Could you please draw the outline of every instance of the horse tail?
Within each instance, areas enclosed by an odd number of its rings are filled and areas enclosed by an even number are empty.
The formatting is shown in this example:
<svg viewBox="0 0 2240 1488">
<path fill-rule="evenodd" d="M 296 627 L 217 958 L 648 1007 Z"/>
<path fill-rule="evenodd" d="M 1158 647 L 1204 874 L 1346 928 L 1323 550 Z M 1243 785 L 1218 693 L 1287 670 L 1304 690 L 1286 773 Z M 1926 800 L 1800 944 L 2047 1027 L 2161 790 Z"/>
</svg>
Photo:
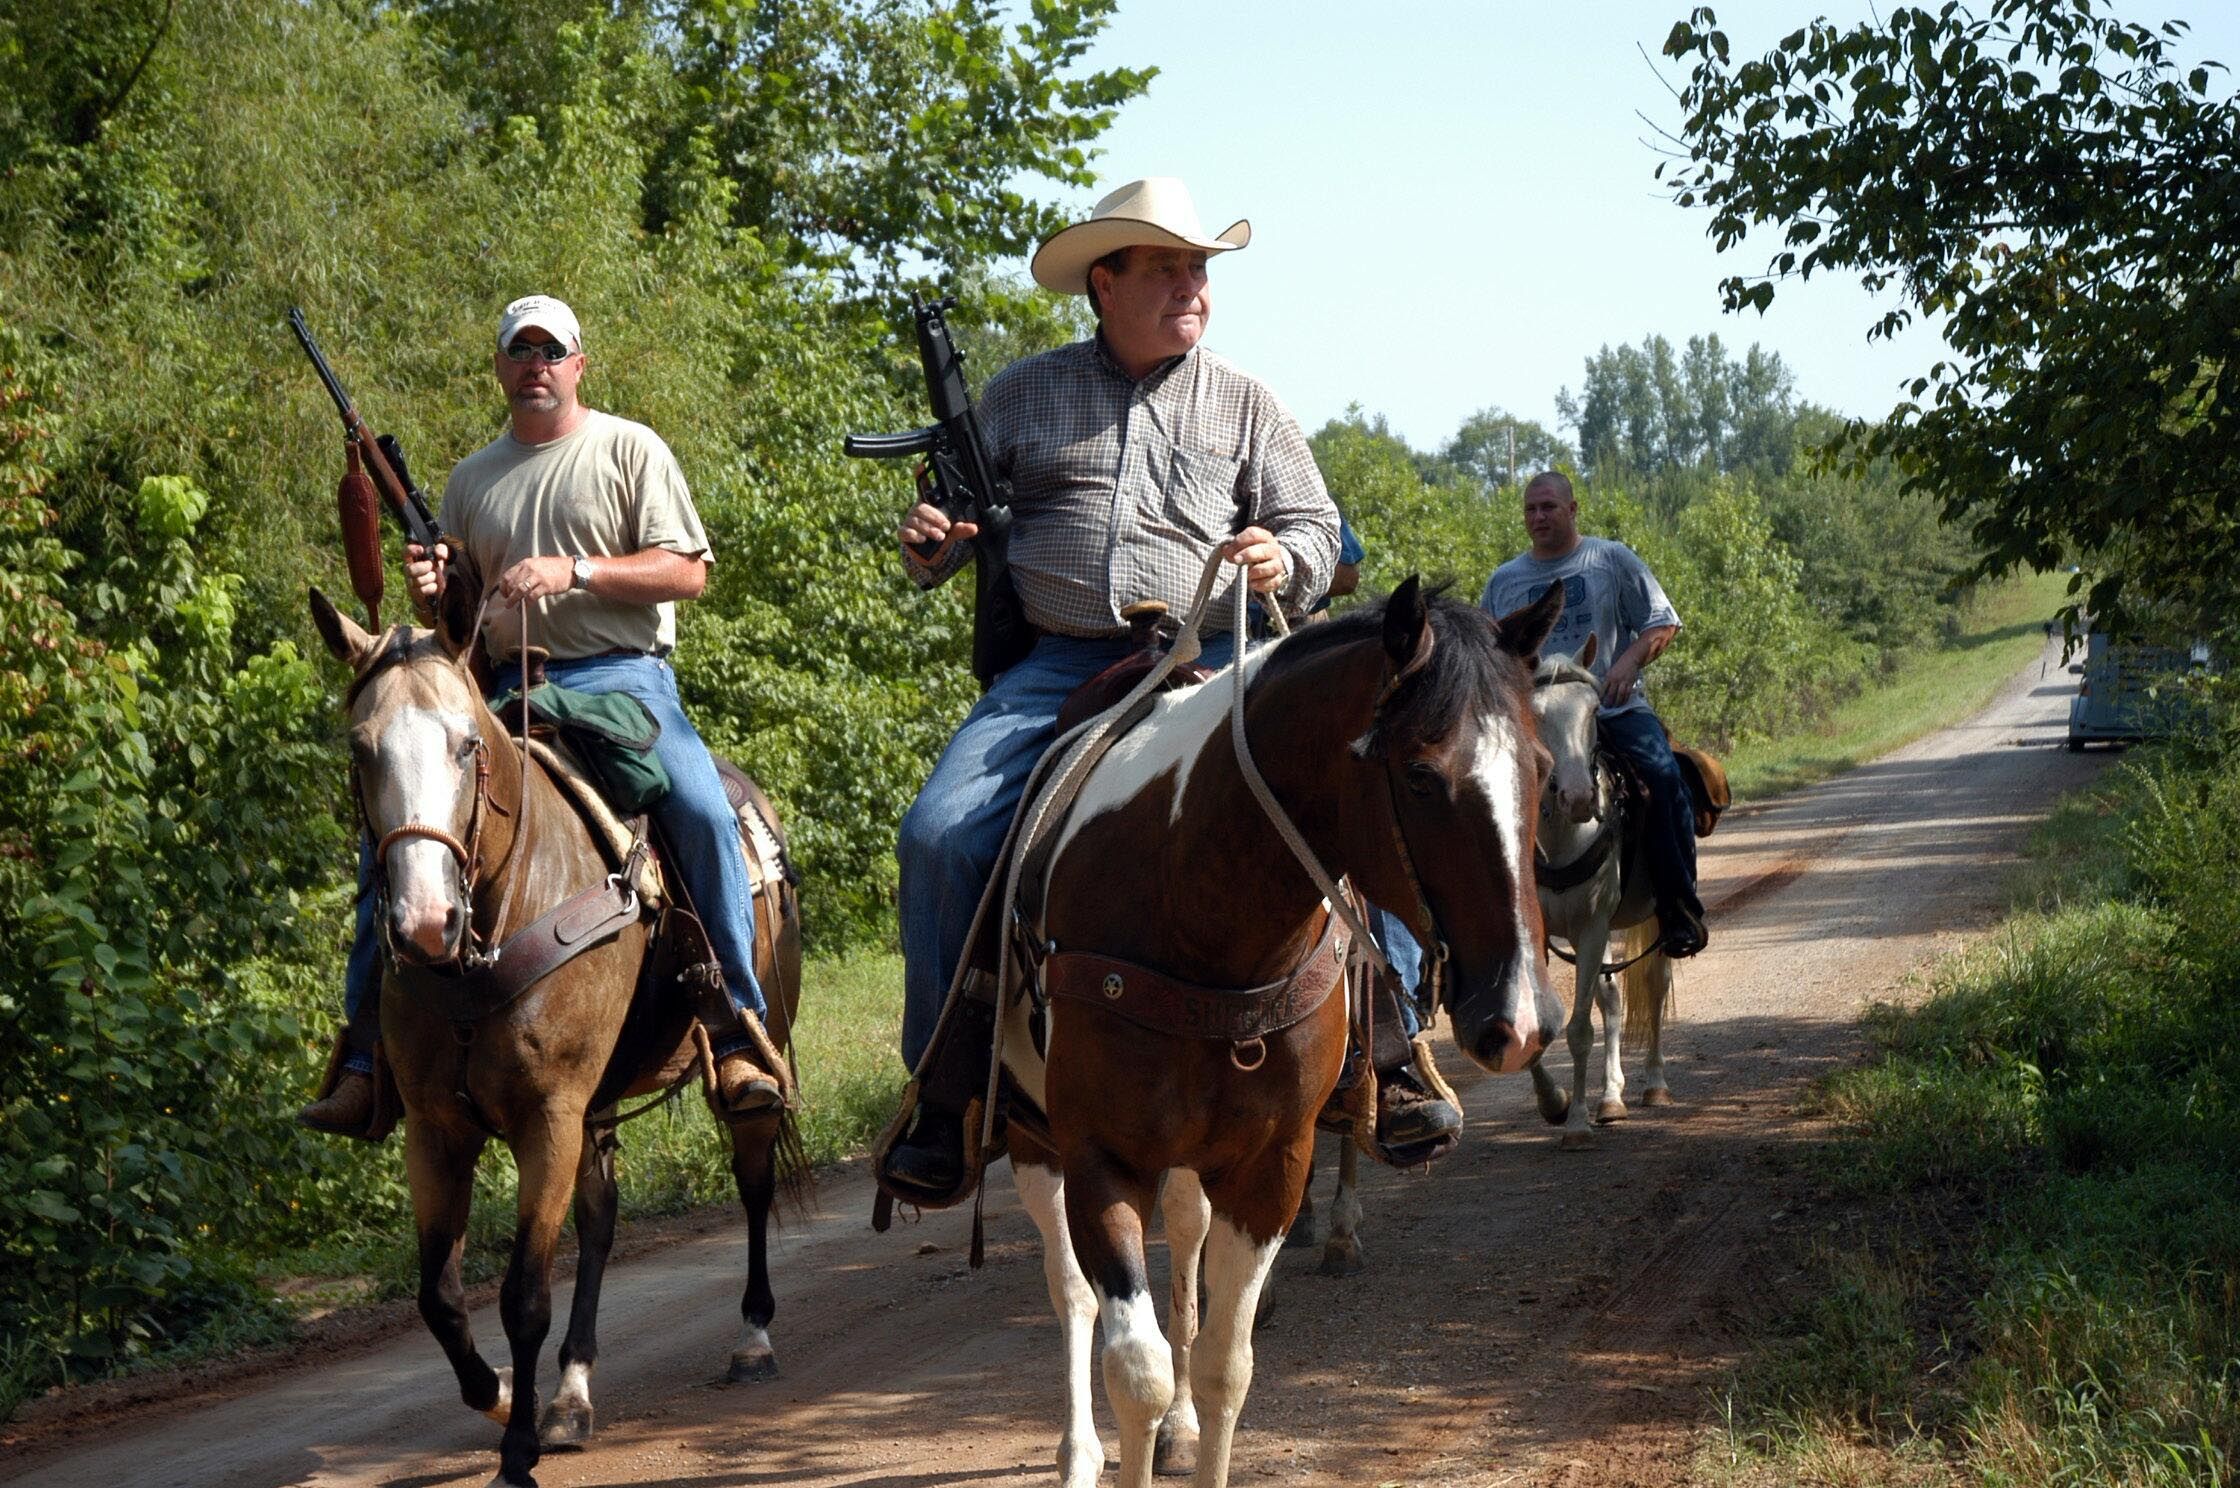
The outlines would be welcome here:
<svg viewBox="0 0 2240 1488">
<path fill-rule="evenodd" d="M 814 1200 L 816 1190 L 813 1167 L 807 1151 L 796 1110 L 782 1112 L 774 1141 L 771 1158 L 778 1194 L 782 1201 L 782 1211 L 800 1215 L 808 1212 Z"/>
<path fill-rule="evenodd" d="M 1669 1014 L 1674 1004 L 1676 983 L 1669 960 L 1660 952 L 1647 952 L 1662 933 L 1659 921 L 1652 916 L 1623 931 L 1616 959 L 1634 963 L 1618 974 L 1625 1015 L 1623 1036 L 1629 1044 L 1646 1039 L 1660 1011 L 1656 1005 L 1660 990 L 1658 972 L 1662 971 L 1662 991 L 1666 1004 L 1662 1011 Z"/>
</svg>

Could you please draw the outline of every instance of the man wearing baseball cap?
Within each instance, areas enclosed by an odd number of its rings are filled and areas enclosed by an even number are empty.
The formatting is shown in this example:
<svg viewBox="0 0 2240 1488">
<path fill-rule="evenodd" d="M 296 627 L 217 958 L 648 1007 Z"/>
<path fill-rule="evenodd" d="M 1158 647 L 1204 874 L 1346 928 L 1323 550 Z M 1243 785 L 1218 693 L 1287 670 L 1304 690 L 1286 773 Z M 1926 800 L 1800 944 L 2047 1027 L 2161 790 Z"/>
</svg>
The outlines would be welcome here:
<svg viewBox="0 0 2240 1488">
<path fill-rule="evenodd" d="M 1094 338 L 1016 362 L 989 381 L 978 409 L 999 471 L 1013 488 L 1009 564 L 1027 620 L 1039 634 L 1029 655 L 996 678 L 959 728 L 903 821 L 898 849 L 905 997 L 902 1055 L 919 1077 L 917 1116 L 886 1152 L 880 1176 L 892 1194 L 926 1204 L 953 1200 L 963 1177 L 962 1110 L 985 1082 L 996 989 L 972 977 L 945 1023 L 942 1016 L 950 981 L 1030 770 L 1055 737 L 1057 711 L 1074 688 L 1130 652 L 1123 608 L 1157 600 L 1178 616 L 1188 611 L 1206 555 L 1217 544 L 1262 601 L 1300 615 L 1326 591 L 1339 553 L 1339 519 L 1299 425 L 1267 387 L 1200 345 L 1210 311 L 1208 260 L 1250 242 L 1249 222 L 1206 233 L 1181 181 L 1148 177 L 1113 190 L 1082 220 L 1043 242 L 1031 262 L 1034 279 L 1052 293 L 1087 296 L 1099 326 Z M 897 532 L 910 576 L 924 588 L 938 584 L 969 562 L 976 526 L 919 503 Z M 1225 583 L 1207 610 L 1204 662 L 1217 666 L 1233 654 Z M 929 560 L 915 549 L 941 543 Z"/>
<path fill-rule="evenodd" d="M 522 607 L 530 608 L 532 642 L 550 651 L 545 674 L 555 683 L 585 693 L 627 692 L 644 704 L 660 727 L 653 749 L 673 787 L 654 812 L 671 848 L 669 868 L 681 878 L 722 967 L 725 997 L 699 1009 L 717 1055 L 716 1107 L 726 1116 L 744 1117 L 785 1101 L 785 1073 L 760 1025 L 766 1008 L 754 975 L 751 883 L 734 814 L 708 750 L 682 709 L 668 657 L 676 642 L 675 603 L 701 595 L 713 554 L 678 463 L 665 442 L 646 426 L 583 405 L 577 391 L 586 366 L 581 328 L 570 306 L 551 296 L 533 295 L 510 302 L 499 317 L 493 367 L 510 412 L 510 429 L 459 463 L 446 485 L 442 514 L 451 539 L 491 584 L 483 631 L 484 651 L 495 659 L 519 650 Z M 370 896 L 363 897 L 347 981 L 350 1034 L 341 1079 L 299 1118 L 314 1129 L 364 1135 L 374 1108 L 371 1055 L 381 971 Z M 407 571 L 423 613 L 433 611 L 450 546 L 431 554 L 408 544 Z"/>
</svg>

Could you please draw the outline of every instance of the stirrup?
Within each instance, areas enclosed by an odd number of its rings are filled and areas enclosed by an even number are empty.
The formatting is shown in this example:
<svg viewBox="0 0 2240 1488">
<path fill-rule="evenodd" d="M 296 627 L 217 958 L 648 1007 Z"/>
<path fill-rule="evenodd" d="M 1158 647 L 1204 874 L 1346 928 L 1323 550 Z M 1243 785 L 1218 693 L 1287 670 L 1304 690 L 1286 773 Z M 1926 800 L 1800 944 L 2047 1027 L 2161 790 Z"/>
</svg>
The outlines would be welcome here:
<svg viewBox="0 0 2240 1488">
<path fill-rule="evenodd" d="M 735 1030 L 747 1036 L 747 1047 L 717 1055 L 713 1048 L 714 1036 L 704 1021 L 698 1025 L 697 1032 L 705 1061 L 706 1094 L 712 1113 L 725 1122 L 750 1120 L 777 1112 L 790 1112 L 798 1109 L 798 1090 L 790 1061 L 779 1051 L 758 1016 L 749 1010 L 735 1010 Z M 776 1091 L 778 1099 L 735 1108 L 727 1104 L 722 1093 L 721 1064 L 734 1056 L 746 1058 Z"/>
<path fill-rule="evenodd" d="M 345 1068 L 351 1048 L 346 1027 L 335 1035 L 324 1074 L 313 1102 L 297 1114 L 299 1123 L 312 1130 L 378 1144 L 385 1140 L 403 1115 L 393 1076 L 387 1065 L 381 1044 L 377 1041 L 372 1052 L 374 1067 L 368 1077 L 371 1085 L 371 1103 L 363 1126 L 355 1130 L 307 1120 L 308 1114 L 334 1094 L 348 1076 L 359 1073 Z"/>
<path fill-rule="evenodd" d="M 992 1153 L 982 1151 L 980 1141 L 985 1105 L 980 1097 L 970 1100 L 960 1119 L 962 1156 L 956 1183 L 945 1189 L 926 1189 L 890 1171 L 889 1159 L 918 1114 L 920 1106 L 920 1083 L 913 1079 L 906 1088 L 897 1114 L 873 1145 L 871 1156 L 872 1173 L 882 1201 L 875 1210 L 874 1228 L 885 1229 L 878 1219 L 896 1202 L 922 1210 L 937 1210 L 955 1206 L 971 1196 L 978 1187 L 988 1159 L 1004 1150 L 1000 1125 Z"/>
</svg>

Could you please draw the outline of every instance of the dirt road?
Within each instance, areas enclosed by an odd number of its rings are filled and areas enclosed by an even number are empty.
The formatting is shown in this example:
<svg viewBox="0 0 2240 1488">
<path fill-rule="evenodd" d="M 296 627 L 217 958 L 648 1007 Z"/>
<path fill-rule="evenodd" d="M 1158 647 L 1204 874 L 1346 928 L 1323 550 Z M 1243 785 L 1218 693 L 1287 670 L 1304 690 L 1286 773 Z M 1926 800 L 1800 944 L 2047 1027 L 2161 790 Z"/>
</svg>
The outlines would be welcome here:
<svg viewBox="0 0 2240 1488">
<path fill-rule="evenodd" d="M 1686 969 L 1667 1059 L 1678 1106 L 1640 1110 L 1583 1154 L 1560 1152 L 1522 1077 L 1459 1081 L 1471 1119 L 1467 1144 L 1428 1175 L 1371 1174 L 1363 1234 L 1370 1270 L 1346 1281 L 1313 1274 L 1314 1252 L 1286 1252 L 1239 1437 L 1234 1481 L 1329 1485 L 1683 1483 L 1716 1380 L 1778 1238 L 1806 1222 L 1788 1152 L 1813 1134 L 1790 1110 L 1808 1080 L 1858 1054 L 1854 1015 L 2001 914 L 2003 872 L 2055 794 L 2087 779 L 2100 762 L 2059 748 L 2068 685 L 2059 668 L 2032 666 L 1977 718 L 1795 798 L 1736 812 L 1705 847 L 1705 898 L 1713 906 L 1713 949 Z M 588 1451 L 546 1457 L 543 1484 L 818 1485 L 882 1488 L 1049 1483 L 1060 1410 L 1056 1346 L 1033 1233 L 1002 1174 L 991 1185 L 987 1268 L 967 1270 L 968 1216 L 956 1212 L 874 1236 L 864 1175 L 851 1170 L 823 1184 L 815 1214 L 789 1226 L 774 1248 L 781 1379 L 754 1387 L 721 1384 L 744 1266 L 743 1230 L 726 1225 L 614 1270 L 608 1282 L 598 1379 L 599 1437 Z M 494 1469 L 496 1427 L 461 1407 L 433 1341 L 413 1330 L 356 1356 L 170 1402 L 0 1459 L 0 1477 L 27 1487 L 483 1484 Z M 474 1318 L 485 1350 L 504 1348 L 494 1307 Z"/>
</svg>

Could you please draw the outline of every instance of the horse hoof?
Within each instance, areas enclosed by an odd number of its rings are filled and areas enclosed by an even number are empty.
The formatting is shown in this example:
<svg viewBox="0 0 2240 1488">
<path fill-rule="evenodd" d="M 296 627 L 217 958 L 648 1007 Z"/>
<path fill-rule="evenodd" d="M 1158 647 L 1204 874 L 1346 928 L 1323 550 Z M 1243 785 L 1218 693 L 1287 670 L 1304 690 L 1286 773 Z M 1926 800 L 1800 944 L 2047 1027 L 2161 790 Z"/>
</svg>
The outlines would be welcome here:
<svg viewBox="0 0 2240 1488">
<path fill-rule="evenodd" d="M 1061 1443 L 1057 1461 L 1060 1488 L 1093 1488 L 1108 1466 L 1102 1444 L 1092 1435 L 1085 1444 Z"/>
<path fill-rule="evenodd" d="M 1169 1422 L 1161 1422 L 1155 1441 L 1152 1469 L 1155 1476 L 1174 1477 L 1188 1476 L 1195 1472 L 1198 1431 L 1191 1427 L 1178 1427 Z"/>
<path fill-rule="evenodd" d="M 1674 1099 L 1668 1087 L 1656 1086 L 1647 1089 L 1641 1098 L 1644 1105 L 1654 1107 L 1670 1106 L 1674 1104 Z"/>
<path fill-rule="evenodd" d="M 555 1400 L 545 1411 L 539 1425 L 539 1442 L 546 1449 L 579 1448 L 591 1439 L 594 1429 L 593 1409 L 588 1402 Z"/>
<path fill-rule="evenodd" d="M 1596 1111 L 1595 1120 L 1598 1125 L 1606 1125 L 1624 1121 L 1628 1115 L 1628 1108 L 1622 1099 L 1606 1098 L 1599 1102 Z"/>
<path fill-rule="evenodd" d="M 1575 1130 L 1567 1129 L 1560 1138 L 1560 1150 L 1578 1151 L 1591 1149 L 1595 1145 L 1593 1133 L 1589 1130 Z"/>
<path fill-rule="evenodd" d="M 1539 1112 L 1545 1122 L 1550 1125 L 1561 1126 L 1566 1122 L 1569 1112 L 1569 1097 L 1565 1096 L 1553 1103 L 1543 1101 L 1539 1103 Z"/>
<path fill-rule="evenodd" d="M 1332 1277 L 1347 1277 L 1360 1273 L 1366 1264 L 1358 1240 L 1343 1240 L 1333 1239 L 1325 1248 L 1318 1270 L 1321 1275 Z"/>
<path fill-rule="evenodd" d="M 757 1352 L 739 1352 L 731 1357 L 727 1375 L 728 1383 L 739 1384 L 764 1382 L 777 1378 L 779 1373 L 774 1352 L 765 1350 Z"/>
</svg>

